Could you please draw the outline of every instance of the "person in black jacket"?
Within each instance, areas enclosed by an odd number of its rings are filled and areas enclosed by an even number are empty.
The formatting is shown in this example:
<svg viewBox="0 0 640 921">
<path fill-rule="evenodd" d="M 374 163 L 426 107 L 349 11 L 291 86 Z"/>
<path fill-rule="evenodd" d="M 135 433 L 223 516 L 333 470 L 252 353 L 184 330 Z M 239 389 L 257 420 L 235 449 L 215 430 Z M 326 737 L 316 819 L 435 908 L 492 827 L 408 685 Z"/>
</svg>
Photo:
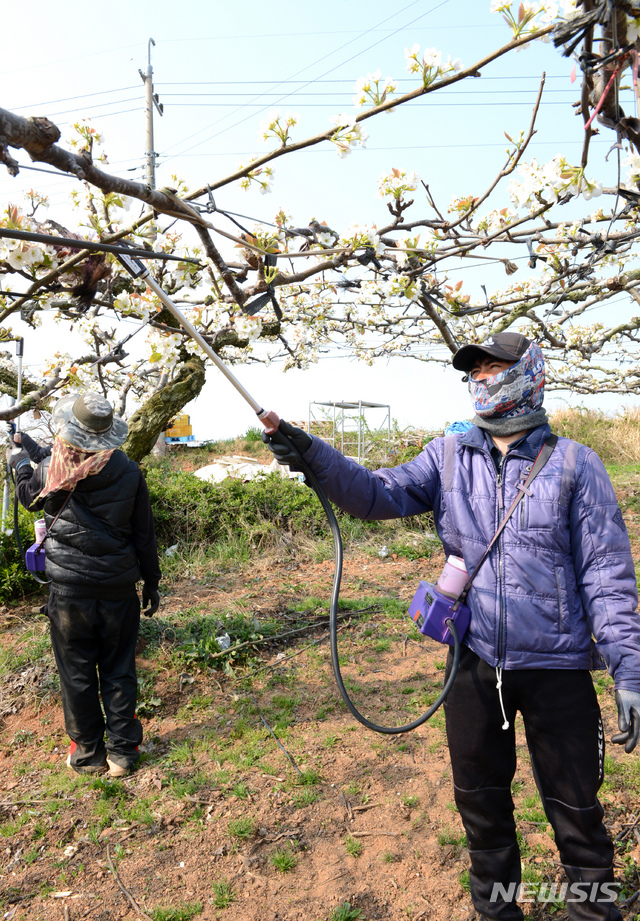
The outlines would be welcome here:
<svg viewBox="0 0 640 921">
<path fill-rule="evenodd" d="M 158 609 L 160 571 L 153 518 L 147 487 L 139 467 L 117 448 L 127 438 L 127 424 L 113 413 L 112 405 L 97 393 L 64 396 L 53 409 L 54 444 L 50 450 L 24 435 L 21 450 L 14 450 L 8 460 L 15 471 L 17 496 L 24 507 L 32 511 L 43 510 L 46 524 L 46 574 L 51 583 L 47 608 L 52 644 L 60 679 L 65 728 L 72 741 L 67 765 L 80 774 L 108 771 L 111 776 L 125 776 L 136 763 L 143 730 L 135 714 L 137 689 L 135 651 L 141 611 L 135 583 L 143 581 L 142 599 L 149 617 Z M 101 696 L 106 718 L 106 727 L 100 704 Z M 30 458 L 40 460 L 34 470 Z"/>
</svg>

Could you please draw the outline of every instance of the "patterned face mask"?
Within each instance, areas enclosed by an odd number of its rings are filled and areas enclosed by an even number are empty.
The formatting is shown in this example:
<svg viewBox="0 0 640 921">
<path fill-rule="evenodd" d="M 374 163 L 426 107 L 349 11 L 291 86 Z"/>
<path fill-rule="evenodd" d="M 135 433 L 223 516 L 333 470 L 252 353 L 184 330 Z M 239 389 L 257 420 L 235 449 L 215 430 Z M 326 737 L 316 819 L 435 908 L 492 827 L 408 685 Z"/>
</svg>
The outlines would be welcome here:
<svg viewBox="0 0 640 921">
<path fill-rule="evenodd" d="M 474 403 L 474 409 L 477 415 L 485 419 L 490 417 L 511 418 L 529 415 L 542 407 L 544 395 L 545 365 L 543 354 L 537 343 L 533 341 L 520 360 L 505 370 L 491 377 L 481 381 L 469 380 L 468 387 Z"/>
</svg>

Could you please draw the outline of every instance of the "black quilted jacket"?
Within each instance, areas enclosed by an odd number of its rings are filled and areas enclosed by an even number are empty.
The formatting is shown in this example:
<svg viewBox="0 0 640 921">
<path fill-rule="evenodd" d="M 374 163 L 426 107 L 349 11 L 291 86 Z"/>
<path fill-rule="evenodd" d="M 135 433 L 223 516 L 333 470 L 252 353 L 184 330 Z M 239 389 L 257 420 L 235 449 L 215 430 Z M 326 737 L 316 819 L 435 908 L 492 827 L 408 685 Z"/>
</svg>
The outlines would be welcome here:
<svg viewBox="0 0 640 921">
<path fill-rule="evenodd" d="M 55 517 L 68 495 L 67 491 L 59 491 L 42 500 L 36 499 L 46 480 L 49 458 L 45 458 L 34 470 L 27 466 L 18 471 L 18 495 L 21 503 L 31 510 L 43 509 L 48 531 L 45 543 L 46 555 L 46 574 L 56 592 L 60 594 L 88 597 L 121 598 L 131 593 L 140 579 L 144 579 L 150 589 L 156 589 L 160 576 L 154 530 L 147 488 L 139 467 L 122 452 L 116 450 L 102 471 L 80 481 L 55 522 Z"/>
</svg>

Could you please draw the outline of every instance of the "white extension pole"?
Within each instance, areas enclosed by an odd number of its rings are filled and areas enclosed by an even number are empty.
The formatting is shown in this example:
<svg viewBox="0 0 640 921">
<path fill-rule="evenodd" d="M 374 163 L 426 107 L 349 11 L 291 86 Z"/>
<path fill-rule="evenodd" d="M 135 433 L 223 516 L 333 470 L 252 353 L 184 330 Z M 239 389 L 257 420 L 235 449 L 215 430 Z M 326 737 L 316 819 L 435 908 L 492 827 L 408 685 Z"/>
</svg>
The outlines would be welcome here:
<svg viewBox="0 0 640 921">
<path fill-rule="evenodd" d="M 5 464 L 5 474 L 3 488 L 2 508 L 0 519 L 0 533 L 5 534 L 5 525 L 8 515 L 10 500 L 10 469 L 7 461 Z M 24 341 L 21 337 L 16 340 L 16 350 L 18 362 L 17 397 L 17 403 L 20 404 L 22 393 L 22 362 L 24 345 Z M 18 431 L 20 427 L 20 417 L 18 415 L 16 425 Z"/>
<path fill-rule="evenodd" d="M 187 333 L 196 341 L 211 360 L 254 411 L 265 427 L 268 433 L 276 430 L 280 421 L 275 413 L 265 411 L 260 405 L 248 392 L 221 360 L 197 329 L 188 321 L 169 297 L 146 270 L 148 274 L 139 276 L 143 278 L 151 289 L 155 292 L 162 302 Z"/>
</svg>

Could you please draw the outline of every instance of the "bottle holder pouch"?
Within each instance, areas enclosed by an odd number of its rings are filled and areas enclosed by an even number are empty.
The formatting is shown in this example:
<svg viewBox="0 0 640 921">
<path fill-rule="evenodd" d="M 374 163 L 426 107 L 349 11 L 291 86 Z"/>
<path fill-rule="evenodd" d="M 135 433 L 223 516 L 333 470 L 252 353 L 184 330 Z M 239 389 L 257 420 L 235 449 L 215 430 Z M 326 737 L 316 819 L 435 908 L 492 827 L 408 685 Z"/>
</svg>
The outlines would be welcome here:
<svg viewBox="0 0 640 921">
<path fill-rule="evenodd" d="M 25 557 L 26 568 L 30 572 L 43 572 L 45 569 L 45 564 L 46 556 L 44 547 L 42 541 L 36 541 L 26 550 Z"/>
<path fill-rule="evenodd" d="M 419 628 L 421 633 L 445 644 L 454 645 L 454 639 L 445 621 L 451 618 L 461 641 L 468 627 L 471 615 L 470 609 L 463 603 L 459 604 L 456 611 L 452 611 L 456 600 L 440 593 L 433 584 L 421 581 L 409 608 L 409 614 Z"/>
</svg>

